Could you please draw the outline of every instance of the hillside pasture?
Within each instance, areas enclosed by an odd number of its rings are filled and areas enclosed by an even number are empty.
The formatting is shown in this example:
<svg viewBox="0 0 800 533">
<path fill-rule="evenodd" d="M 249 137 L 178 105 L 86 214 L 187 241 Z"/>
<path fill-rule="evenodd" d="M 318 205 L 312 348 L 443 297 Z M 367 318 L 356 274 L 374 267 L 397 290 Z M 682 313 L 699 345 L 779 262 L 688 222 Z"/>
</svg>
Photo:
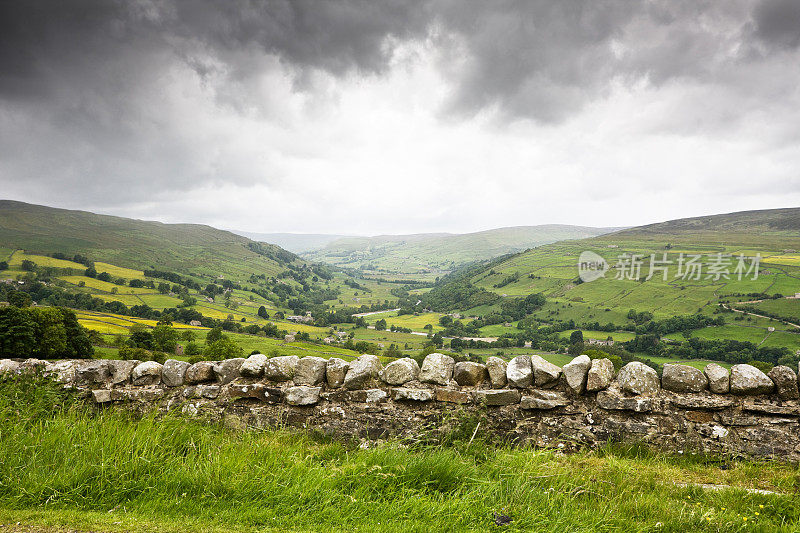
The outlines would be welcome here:
<svg viewBox="0 0 800 533">
<path fill-rule="evenodd" d="M 65 269 L 69 268 L 78 271 L 83 271 L 87 268 L 85 265 L 66 260 L 57 259 L 47 256 L 26 253 L 21 250 L 15 250 L 8 261 L 10 267 L 19 267 L 25 259 L 35 262 L 37 266 L 61 268 Z"/>
<path fill-rule="evenodd" d="M 143 279 L 145 275 L 143 271 L 118 266 L 103 262 L 95 262 L 95 268 L 98 273 L 105 272 L 109 273 L 113 278 L 123 278 L 128 280 L 133 279 Z"/>
</svg>

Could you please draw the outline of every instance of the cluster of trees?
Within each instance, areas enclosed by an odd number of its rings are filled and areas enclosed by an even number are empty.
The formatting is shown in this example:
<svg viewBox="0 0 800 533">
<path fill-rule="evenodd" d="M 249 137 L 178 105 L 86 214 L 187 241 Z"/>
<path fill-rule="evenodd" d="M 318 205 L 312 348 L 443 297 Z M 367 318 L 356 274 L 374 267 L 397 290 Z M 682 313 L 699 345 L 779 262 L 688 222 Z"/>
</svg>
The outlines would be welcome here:
<svg viewBox="0 0 800 533">
<path fill-rule="evenodd" d="M 455 281 L 438 285 L 422 296 L 420 305 L 424 308 L 428 308 L 440 312 L 449 312 L 458 309 L 467 309 L 482 305 L 490 305 L 495 303 L 500 299 L 499 295 L 475 286 L 466 279 L 461 279 Z"/>
<path fill-rule="evenodd" d="M 505 277 L 505 278 L 496 284 L 493 285 L 494 288 L 501 288 L 513 283 L 519 280 L 519 273 L 515 273 Z"/>
<path fill-rule="evenodd" d="M 525 297 L 503 299 L 499 311 L 489 313 L 466 324 L 459 320 L 454 320 L 449 316 L 441 317 L 439 323 L 445 328 L 443 332 L 445 336 L 458 337 L 480 336 L 480 328 L 485 326 L 521 320 L 542 307 L 547 299 L 541 294 L 532 294 Z M 533 327 L 533 322 L 529 322 L 530 326 Z"/>
<path fill-rule="evenodd" d="M 9 358 L 28 358 L 32 357 L 42 359 L 67 358 L 88 358 L 94 354 L 93 346 L 85 329 L 78 322 L 76 315 L 72 310 L 59 307 L 20 307 L 12 305 L 0 308 L 0 357 Z"/>
<path fill-rule="evenodd" d="M 77 254 L 70 256 L 64 253 L 57 252 L 50 254 L 50 257 L 57 259 L 71 261 L 75 263 L 81 264 L 87 267 L 94 267 L 94 262 L 85 256 Z"/>
<path fill-rule="evenodd" d="M 360 290 L 364 292 L 371 292 L 369 288 L 362 285 L 357 282 L 353 279 L 346 278 L 344 281 L 344 284 L 349 287 L 356 290 Z"/>
<path fill-rule="evenodd" d="M 198 311 L 187 308 L 169 308 L 162 311 L 156 310 L 145 304 L 128 307 L 123 303 L 116 301 L 105 301 L 86 293 L 78 293 L 70 292 L 58 287 L 46 285 L 38 281 L 29 280 L 23 285 L 0 284 L 0 301 L 12 302 L 25 300 L 29 302 L 34 301 L 43 305 L 66 307 L 93 311 L 97 311 L 156 320 L 164 319 L 173 322 L 189 323 L 194 320 L 200 321 L 203 326 L 210 327 L 221 325 L 220 321 L 203 315 Z"/>
<path fill-rule="evenodd" d="M 655 335 L 637 335 L 634 339 L 623 345 L 629 351 L 676 358 L 689 359 L 707 359 L 724 361 L 735 364 L 755 361 L 768 363 L 771 365 L 784 364 L 796 366 L 798 357 L 785 347 L 761 347 L 749 341 L 723 340 L 710 340 L 693 337 L 684 342 L 677 344 L 664 343 Z"/>
<path fill-rule="evenodd" d="M 200 291 L 201 287 L 199 283 L 189 278 L 185 278 L 176 273 L 172 272 L 156 270 L 144 270 L 144 276 L 153 278 L 162 279 L 169 281 L 174 284 L 183 286 L 189 289 Z M 177 290 L 173 292 L 181 292 Z"/>
<path fill-rule="evenodd" d="M 296 255 L 277 246 L 271 244 L 251 241 L 247 245 L 249 249 L 255 253 L 273 260 L 279 263 L 290 263 L 297 259 Z"/>
<path fill-rule="evenodd" d="M 707 327 L 716 326 L 721 326 L 725 324 L 724 318 L 720 316 L 716 318 L 700 314 L 694 314 L 696 315 L 676 316 L 661 320 L 653 320 L 652 318 L 644 323 L 637 322 L 636 326 L 633 330 L 637 335 L 654 334 L 660 336 L 678 332 L 686 332 Z"/>
</svg>

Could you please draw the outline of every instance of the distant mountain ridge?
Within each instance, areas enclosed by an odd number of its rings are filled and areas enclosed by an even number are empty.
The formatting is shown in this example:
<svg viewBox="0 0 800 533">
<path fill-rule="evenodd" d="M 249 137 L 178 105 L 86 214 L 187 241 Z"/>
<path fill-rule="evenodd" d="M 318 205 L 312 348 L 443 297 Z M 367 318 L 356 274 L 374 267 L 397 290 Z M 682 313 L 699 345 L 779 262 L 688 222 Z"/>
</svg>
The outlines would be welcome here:
<svg viewBox="0 0 800 533">
<path fill-rule="evenodd" d="M 320 249 L 300 254 L 304 259 L 328 263 L 342 267 L 361 269 L 378 274 L 433 274 L 449 271 L 464 264 L 525 250 L 532 247 L 567 239 L 578 239 L 597 236 L 614 231 L 619 228 L 600 228 L 553 224 L 547 225 L 507 227 L 463 234 L 438 233 L 434 234 L 384 235 L 369 237 L 347 237 L 332 241 Z"/>
<path fill-rule="evenodd" d="M 230 230 L 231 232 L 248 238 L 252 240 L 274 244 L 284 249 L 297 254 L 312 251 L 324 247 L 330 243 L 339 239 L 348 238 L 351 236 L 332 234 L 313 234 L 291 233 L 261 233 L 236 230 Z"/>
</svg>

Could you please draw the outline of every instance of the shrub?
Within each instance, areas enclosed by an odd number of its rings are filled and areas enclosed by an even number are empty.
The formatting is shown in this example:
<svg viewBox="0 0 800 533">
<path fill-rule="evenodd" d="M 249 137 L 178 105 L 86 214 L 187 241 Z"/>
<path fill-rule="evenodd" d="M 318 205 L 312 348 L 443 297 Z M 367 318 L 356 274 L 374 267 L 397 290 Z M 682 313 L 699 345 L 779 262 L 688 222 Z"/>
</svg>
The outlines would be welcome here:
<svg viewBox="0 0 800 533">
<path fill-rule="evenodd" d="M 243 356 L 243 349 L 237 345 L 227 337 L 224 337 L 207 345 L 203 352 L 203 356 L 210 360 L 218 360 L 229 359 Z"/>
</svg>

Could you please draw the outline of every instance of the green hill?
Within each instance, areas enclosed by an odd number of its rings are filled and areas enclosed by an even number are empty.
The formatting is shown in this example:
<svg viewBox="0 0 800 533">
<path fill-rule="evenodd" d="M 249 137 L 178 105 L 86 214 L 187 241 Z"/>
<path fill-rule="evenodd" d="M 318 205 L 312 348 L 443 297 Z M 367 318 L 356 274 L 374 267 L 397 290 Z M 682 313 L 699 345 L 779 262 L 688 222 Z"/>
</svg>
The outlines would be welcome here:
<svg viewBox="0 0 800 533">
<path fill-rule="evenodd" d="M 244 279 L 252 273 L 274 275 L 284 270 L 286 265 L 299 259 L 291 253 L 272 244 L 256 243 L 245 237 L 204 225 L 192 224 L 167 224 L 29 204 L 15 201 L 0 200 L 0 247 L 10 249 L 23 249 L 30 253 L 51 253 L 82 254 L 93 260 L 139 269 L 157 269 L 216 276 L 224 275 L 234 279 Z"/>
<path fill-rule="evenodd" d="M 608 233 L 610 229 L 560 225 L 542 225 L 501 228 L 466 234 L 433 234 L 389 235 L 370 237 L 352 237 L 339 239 L 316 251 L 301 254 L 304 258 L 344 267 L 359 269 L 368 274 L 387 277 L 413 275 L 430 279 L 453 270 L 465 264 L 524 250 L 532 247 L 567 239 L 578 239 Z"/>
<path fill-rule="evenodd" d="M 725 313 L 726 326 L 697 331 L 694 335 L 701 338 L 724 338 L 750 341 L 763 347 L 784 346 L 794 351 L 800 349 L 800 330 L 791 324 L 800 322 L 800 300 L 792 297 L 800 291 L 800 208 L 735 213 L 677 220 L 628 229 L 588 239 L 559 242 L 538 247 L 491 263 L 469 273 L 469 283 L 503 298 L 543 293 L 548 301 L 533 317 L 548 323 L 573 320 L 579 325 L 600 324 L 629 325 L 628 311 L 651 312 L 657 320 L 700 313 L 710 316 Z M 583 251 L 591 251 L 605 259 L 609 268 L 602 278 L 586 283 L 579 279 L 578 260 Z M 679 275 L 678 264 L 693 256 L 699 256 L 700 276 Z M 741 253 L 746 268 L 752 266 L 753 257 L 760 253 L 758 276 L 735 274 Z M 494 306 L 459 310 L 465 315 L 484 315 L 500 308 L 497 302 Z M 667 278 L 660 269 L 650 274 L 651 254 L 657 262 L 662 259 L 666 258 Z M 637 271 L 633 272 L 631 258 L 635 253 L 642 262 Z M 751 314 L 727 312 L 720 304 Z"/>
</svg>

